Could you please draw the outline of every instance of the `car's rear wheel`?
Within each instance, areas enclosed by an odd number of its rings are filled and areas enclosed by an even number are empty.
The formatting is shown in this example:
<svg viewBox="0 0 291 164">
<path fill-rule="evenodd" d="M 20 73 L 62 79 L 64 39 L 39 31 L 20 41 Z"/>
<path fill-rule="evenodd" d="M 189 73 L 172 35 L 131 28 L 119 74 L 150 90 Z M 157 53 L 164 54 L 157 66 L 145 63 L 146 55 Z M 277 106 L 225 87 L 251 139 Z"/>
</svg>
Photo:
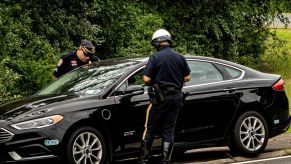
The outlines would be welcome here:
<svg viewBox="0 0 291 164">
<path fill-rule="evenodd" d="M 269 133 L 268 132 L 268 127 L 266 121 L 262 115 L 257 112 L 253 111 L 248 111 L 240 116 L 237 121 L 235 125 L 232 144 L 230 145 L 230 149 L 234 151 L 242 153 L 245 155 L 256 155 L 263 151 L 267 145 Z"/>
<path fill-rule="evenodd" d="M 102 135 L 97 129 L 90 127 L 81 127 L 73 132 L 70 136 L 67 143 L 66 147 L 66 151 L 65 153 L 67 162 L 71 164 L 81 164 L 85 163 L 90 164 L 101 164 L 105 163 L 107 155 L 107 150 L 106 143 L 103 136 Z"/>
</svg>

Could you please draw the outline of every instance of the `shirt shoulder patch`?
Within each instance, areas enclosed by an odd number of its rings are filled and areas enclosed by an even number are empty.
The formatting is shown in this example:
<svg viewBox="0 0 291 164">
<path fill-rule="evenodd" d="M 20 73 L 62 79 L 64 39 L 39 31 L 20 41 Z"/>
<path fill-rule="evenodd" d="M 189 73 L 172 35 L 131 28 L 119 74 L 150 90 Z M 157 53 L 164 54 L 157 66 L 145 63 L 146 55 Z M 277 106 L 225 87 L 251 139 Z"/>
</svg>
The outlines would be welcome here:
<svg viewBox="0 0 291 164">
<path fill-rule="evenodd" d="M 77 61 L 76 60 L 72 60 L 71 63 L 72 66 L 77 66 Z"/>
</svg>

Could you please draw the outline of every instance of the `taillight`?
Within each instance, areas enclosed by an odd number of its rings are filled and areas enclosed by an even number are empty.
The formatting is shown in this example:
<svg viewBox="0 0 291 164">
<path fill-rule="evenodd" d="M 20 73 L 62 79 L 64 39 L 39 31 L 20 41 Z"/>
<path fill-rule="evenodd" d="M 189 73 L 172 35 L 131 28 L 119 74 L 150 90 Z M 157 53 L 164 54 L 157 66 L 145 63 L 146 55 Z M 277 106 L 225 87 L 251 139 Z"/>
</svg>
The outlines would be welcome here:
<svg viewBox="0 0 291 164">
<path fill-rule="evenodd" d="M 282 91 L 284 91 L 284 83 L 283 79 L 281 79 L 271 87 L 275 90 Z"/>
</svg>

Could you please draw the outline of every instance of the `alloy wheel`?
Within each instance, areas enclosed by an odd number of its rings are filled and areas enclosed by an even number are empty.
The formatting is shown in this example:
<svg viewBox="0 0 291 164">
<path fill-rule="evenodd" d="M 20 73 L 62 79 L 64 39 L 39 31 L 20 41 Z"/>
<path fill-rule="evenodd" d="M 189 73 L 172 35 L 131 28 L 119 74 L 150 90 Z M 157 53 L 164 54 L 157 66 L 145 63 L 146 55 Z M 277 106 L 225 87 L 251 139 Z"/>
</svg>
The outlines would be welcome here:
<svg viewBox="0 0 291 164">
<path fill-rule="evenodd" d="M 262 147 L 264 143 L 266 136 L 265 128 L 264 125 L 260 119 L 256 117 L 252 116 L 250 116 L 243 120 L 240 127 L 240 140 L 242 144 L 247 150 L 252 151 L 256 151 Z"/>
<path fill-rule="evenodd" d="M 102 152 L 102 145 L 99 139 L 94 133 L 88 132 L 82 132 L 84 133 L 80 133 L 76 138 L 74 142 L 72 151 L 73 153 L 73 157 L 76 164 L 98 164 L 101 162 L 103 150 Z"/>
</svg>

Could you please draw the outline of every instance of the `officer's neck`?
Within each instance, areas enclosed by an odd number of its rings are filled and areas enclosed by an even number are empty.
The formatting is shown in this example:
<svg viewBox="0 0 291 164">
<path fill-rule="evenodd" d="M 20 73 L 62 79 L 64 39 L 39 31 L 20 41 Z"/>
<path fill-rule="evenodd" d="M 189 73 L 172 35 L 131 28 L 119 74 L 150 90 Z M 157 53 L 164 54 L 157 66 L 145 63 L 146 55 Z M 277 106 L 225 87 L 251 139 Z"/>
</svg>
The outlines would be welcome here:
<svg viewBox="0 0 291 164">
<path fill-rule="evenodd" d="M 165 48 L 165 47 L 169 47 L 171 45 L 167 44 L 169 45 L 160 45 L 157 49 L 157 51 L 159 51 Z"/>
<path fill-rule="evenodd" d="M 160 50 L 168 46 L 170 46 L 170 43 L 167 41 L 164 41 L 160 42 L 160 44 L 157 50 L 159 51 Z"/>
</svg>

